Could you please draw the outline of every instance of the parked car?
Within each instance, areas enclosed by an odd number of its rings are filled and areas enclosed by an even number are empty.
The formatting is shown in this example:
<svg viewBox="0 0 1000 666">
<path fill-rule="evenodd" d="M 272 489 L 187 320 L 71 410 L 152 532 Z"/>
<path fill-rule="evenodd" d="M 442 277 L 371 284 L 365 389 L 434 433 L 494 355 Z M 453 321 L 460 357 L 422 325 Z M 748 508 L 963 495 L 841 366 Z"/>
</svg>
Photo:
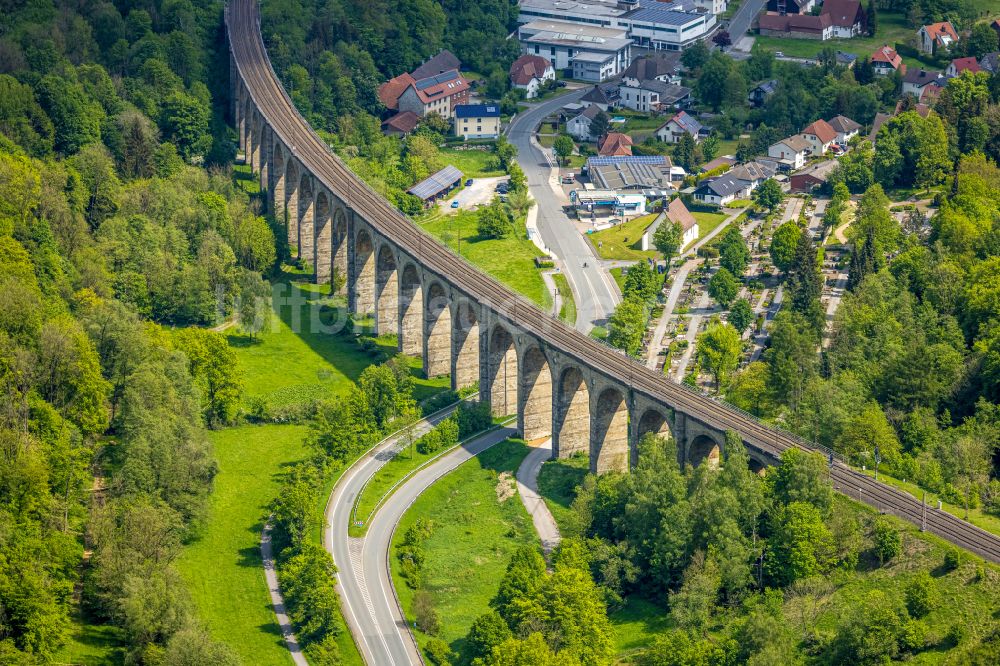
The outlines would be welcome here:
<svg viewBox="0 0 1000 666">
<path fill-rule="evenodd" d="M 775 51 L 774 55 L 776 59 L 777 58 L 781 58 L 785 57 L 783 52 L 781 51 Z"/>
<path fill-rule="evenodd" d="M 459 207 L 460 203 L 456 200 L 452 201 L 450 207 L 454 209 L 460 208 Z"/>
<path fill-rule="evenodd" d="M 506 182 L 502 182 L 497 186 L 496 191 L 500 194 L 504 194 L 504 195 L 508 193 L 509 187 Z"/>
<path fill-rule="evenodd" d="M 575 181 L 575 175 L 573 174 L 562 175 L 561 182 L 564 184 L 573 184 Z"/>
<path fill-rule="evenodd" d="M 465 185 L 467 187 L 471 186 L 473 183 L 473 179 L 470 178 L 466 180 Z"/>
</svg>

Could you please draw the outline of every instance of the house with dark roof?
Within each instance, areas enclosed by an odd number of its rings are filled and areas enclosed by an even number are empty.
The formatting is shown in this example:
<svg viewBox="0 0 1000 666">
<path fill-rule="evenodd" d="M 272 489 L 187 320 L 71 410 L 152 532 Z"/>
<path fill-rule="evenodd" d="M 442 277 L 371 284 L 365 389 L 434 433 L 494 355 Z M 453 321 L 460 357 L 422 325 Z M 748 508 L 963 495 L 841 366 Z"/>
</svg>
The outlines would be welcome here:
<svg viewBox="0 0 1000 666">
<path fill-rule="evenodd" d="M 708 133 L 699 121 L 685 111 L 680 111 L 668 120 L 655 131 L 655 136 L 660 140 L 669 143 L 678 143 L 684 134 L 690 135 L 697 143 Z"/>
<path fill-rule="evenodd" d="M 637 58 L 627 67 L 622 76 L 622 83 L 627 86 L 637 86 L 642 83 L 655 80 L 667 83 L 680 84 L 679 69 L 680 71 L 680 52 L 661 52 L 654 54 L 648 55 Z"/>
<path fill-rule="evenodd" d="M 768 0 L 767 5 L 767 10 L 773 12 L 781 14 L 790 14 L 797 15 L 810 13 L 819 3 L 818 0 Z"/>
<path fill-rule="evenodd" d="M 566 126 L 567 133 L 581 141 L 590 141 L 593 137 L 593 133 L 591 129 L 593 119 L 602 111 L 600 107 L 595 104 L 586 108 L 579 114 L 573 118 L 567 121 Z"/>
<path fill-rule="evenodd" d="M 580 102 L 585 108 L 594 105 L 598 106 L 601 110 L 606 111 L 615 104 L 618 93 L 618 86 L 609 86 L 610 85 L 594 85 L 584 96 L 580 98 Z M 614 88 L 614 93 L 611 92 L 612 87 Z M 611 99 L 614 94 L 615 99 Z"/>
<path fill-rule="evenodd" d="M 877 50 L 872 54 L 870 61 L 876 75 L 884 76 L 893 73 L 898 70 L 906 71 L 902 59 L 895 50 L 887 45 L 875 49 Z"/>
<path fill-rule="evenodd" d="M 947 21 L 922 26 L 917 32 L 917 47 L 919 51 L 929 54 L 935 54 L 940 49 L 949 49 L 959 41 L 959 36 L 953 25 Z"/>
<path fill-rule="evenodd" d="M 859 0 L 824 0 L 821 12 L 829 15 L 833 28 L 833 37 L 838 38 L 852 38 L 863 34 L 867 29 L 867 15 Z"/>
<path fill-rule="evenodd" d="M 699 170 L 702 173 L 706 173 L 722 167 L 731 167 L 737 163 L 735 156 L 729 155 L 723 155 L 712 160 L 702 165 Z"/>
<path fill-rule="evenodd" d="M 687 106 L 691 100 L 691 89 L 686 87 L 654 79 L 649 79 L 633 86 L 624 84 L 619 87 L 618 105 L 630 109 L 647 112 L 661 112 L 673 108 Z"/>
<path fill-rule="evenodd" d="M 539 88 L 547 81 L 555 80 L 555 71 L 548 59 L 537 55 L 525 54 L 520 57 L 512 64 L 509 72 L 512 88 L 524 90 L 526 99 L 537 97 Z"/>
<path fill-rule="evenodd" d="M 497 139 L 501 129 L 501 116 L 499 104 L 466 104 L 455 107 L 454 135 L 466 139 Z"/>
<path fill-rule="evenodd" d="M 836 133 L 836 143 L 846 145 L 853 137 L 858 135 L 861 129 L 861 125 L 853 120 L 842 115 L 838 115 L 827 122 Z"/>
<path fill-rule="evenodd" d="M 904 95 L 909 94 L 919 99 L 927 86 L 934 86 L 943 87 L 945 84 L 945 79 L 941 72 L 914 68 L 906 72 L 903 77 L 902 92 Z"/>
<path fill-rule="evenodd" d="M 752 161 L 734 167 L 725 174 L 738 179 L 749 183 L 751 193 L 765 181 L 775 176 L 777 170 L 771 165 L 775 163 L 768 164 L 758 161 Z"/>
<path fill-rule="evenodd" d="M 975 57 L 954 58 L 945 70 L 945 77 L 952 78 L 959 76 L 964 72 L 968 71 L 974 74 L 983 70 Z"/>
<path fill-rule="evenodd" d="M 735 200 L 749 198 L 752 192 L 751 183 L 735 177 L 729 174 L 724 175 L 705 181 L 694 191 L 693 196 L 695 200 L 706 204 L 724 206 Z"/>
<path fill-rule="evenodd" d="M 626 134 L 617 132 L 609 132 L 600 139 L 598 151 L 600 156 L 631 156 L 633 142 L 630 136 Z"/>
<path fill-rule="evenodd" d="M 404 111 L 396 114 L 381 123 L 382 132 L 388 136 L 393 136 L 402 137 L 408 135 L 416 128 L 420 121 L 420 117 L 410 111 Z"/>
<path fill-rule="evenodd" d="M 825 160 L 811 164 L 804 170 L 800 172 L 792 174 L 789 179 L 790 183 L 790 190 L 794 192 L 809 192 L 816 188 L 824 185 L 827 181 L 829 176 L 838 164 L 837 160 Z"/>
<path fill-rule="evenodd" d="M 858 59 L 857 55 L 853 53 L 837 50 L 835 56 L 836 63 L 850 69 L 854 67 Z"/>
<path fill-rule="evenodd" d="M 753 106 L 758 107 L 762 106 L 771 95 L 777 90 L 778 84 L 777 80 L 769 80 L 758 84 L 748 93 L 748 102 Z"/>
<path fill-rule="evenodd" d="M 870 142 L 874 143 L 877 137 L 879 131 L 884 124 L 894 116 L 881 112 L 877 112 L 870 132 L 867 138 Z M 900 107 L 897 104 L 897 114 Z"/>
<path fill-rule="evenodd" d="M 1000 52 L 993 52 L 984 55 L 979 62 L 980 69 L 992 74 L 997 73 L 1000 69 Z"/>
<path fill-rule="evenodd" d="M 446 49 L 443 50 L 419 66 L 410 73 L 415 80 L 418 80 L 439 75 L 452 70 L 459 70 L 461 67 L 461 62 L 453 53 Z"/>
</svg>

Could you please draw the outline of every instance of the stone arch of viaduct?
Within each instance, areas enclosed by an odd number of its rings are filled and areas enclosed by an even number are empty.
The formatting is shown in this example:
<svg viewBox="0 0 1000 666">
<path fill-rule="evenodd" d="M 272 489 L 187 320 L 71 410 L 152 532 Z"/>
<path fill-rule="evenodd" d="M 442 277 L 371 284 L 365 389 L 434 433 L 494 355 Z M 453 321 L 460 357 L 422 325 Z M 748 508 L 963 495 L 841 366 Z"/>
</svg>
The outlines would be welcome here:
<svg viewBox="0 0 1000 666">
<path fill-rule="evenodd" d="M 674 436 L 681 462 L 716 464 L 724 450 L 724 431 L 686 414 L 682 410 L 582 361 L 576 353 L 551 343 L 545 336 L 518 323 L 503 307 L 483 302 L 455 277 L 430 268 L 401 242 L 388 236 L 368 220 L 364 211 L 352 208 L 345 193 L 336 191 L 317 176 L 259 108 L 234 56 L 231 73 L 234 86 L 233 119 L 239 135 L 239 145 L 258 182 L 266 208 L 285 227 L 291 253 L 309 267 L 317 284 L 338 285 L 353 315 L 373 317 L 377 334 L 395 334 L 400 352 L 420 356 L 427 376 L 449 375 L 454 390 L 478 385 L 480 400 L 491 405 L 494 415 L 517 415 L 517 429 L 527 441 L 552 437 L 554 456 L 588 455 L 592 472 L 626 471 L 636 462 L 638 441 L 648 432 Z"/>
</svg>

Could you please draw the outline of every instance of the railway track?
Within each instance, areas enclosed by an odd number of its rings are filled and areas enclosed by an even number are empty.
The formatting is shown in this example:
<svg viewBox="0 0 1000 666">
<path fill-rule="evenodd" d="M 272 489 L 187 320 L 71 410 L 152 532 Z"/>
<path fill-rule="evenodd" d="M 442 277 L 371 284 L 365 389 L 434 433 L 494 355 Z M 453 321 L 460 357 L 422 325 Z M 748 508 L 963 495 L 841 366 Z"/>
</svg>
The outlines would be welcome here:
<svg viewBox="0 0 1000 666">
<path fill-rule="evenodd" d="M 672 383 L 668 378 L 578 332 L 512 292 L 432 238 L 355 175 L 316 134 L 294 106 L 274 72 L 261 37 L 257 0 L 231 0 L 226 7 L 226 20 L 231 52 L 238 72 L 257 111 L 301 165 L 351 209 L 360 213 L 376 231 L 419 260 L 424 268 L 443 277 L 471 299 L 501 314 L 511 324 L 529 332 L 579 362 L 638 392 L 713 427 L 739 432 L 751 445 L 776 458 L 790 448 L 833 453 L 789 433 L 765 425 L 748 414 L 683 385 Z M 945 512 L 923 507 L 920 501 L 908 494 L 874 480 L 834 458 L 830 477 L 838 489 L 884 512 L 894 514 L 984 558 L 1000 564 L 1000 538 Z"/>
</svg>

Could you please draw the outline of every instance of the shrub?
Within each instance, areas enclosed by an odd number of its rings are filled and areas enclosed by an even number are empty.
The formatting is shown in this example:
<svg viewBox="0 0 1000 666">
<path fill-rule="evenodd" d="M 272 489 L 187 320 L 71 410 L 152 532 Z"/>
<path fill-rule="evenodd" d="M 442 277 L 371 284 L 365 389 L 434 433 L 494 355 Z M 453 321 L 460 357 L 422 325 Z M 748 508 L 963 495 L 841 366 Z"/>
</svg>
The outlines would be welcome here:
<svg viewBox="0 0 1000 666">
<path fill-rule="evenodd" d="M 436 635 L 440 629 L 439 619 L 430 593 L 425 590 L 421 589 L 414 595 L 412 606 L 416 624 L 421 631 L 429 635 Z"/>
<path fill-rule="evenodd" d="M 944 557 L 943 565 L 946 571 L 952 571 L 956 569 L 960 566 L 962 558 L 961 552 L 956 548 L 953 547 L 946 550 Z"/>
<path fill-rule="evenodd" d="M 489 404 L 478 402 L 462 402 L 459 407 L 457 413 L 458 435 L 459 439 L 464 439 L 474 433 L 487 429 L 492 425 L 492 417 Z"/>
<path fill-rule="evenodd" d="M 909 583 L 905 589 L 905 600 L 907 609 L 910 615 L 915 618 L 921 618 L 927 615 L 933 608 L 934 586 L 934 582 L 928 573 L 922 572 Z"/>
<path fill-rule="evenodd" d="M 902 547 L 901 537 L 899 531 L 887 519 L 879 517 L 875 521 L 873 527 L 873 549 L 882 564 L 891 560 L 900 554 Z"/>
<path fill-rule="evenodd" d="M 449 666 L 453 654 L 448 644 L 445 641 L 435 638 L 428 641 L 424 647 L 424 651 L 431 663 L 437 666 Z"/>
<path fill-rule="evenodd" d="M 422 414 L 426 416 L 440 410 L 457 401 L 459 397 L 457 393 L 451 390 L 447 390 L 436 394 L 422 403 L 421 404 Z"/>
<path fill-rule="evenodd" d="M 905 622 L 901 630 L 899 638 L 901 647 L 908 652 L 917 652 L 923 649 L 927 644 L 927 627 L 922 621 L 912 619 Z"/>
</svg>

